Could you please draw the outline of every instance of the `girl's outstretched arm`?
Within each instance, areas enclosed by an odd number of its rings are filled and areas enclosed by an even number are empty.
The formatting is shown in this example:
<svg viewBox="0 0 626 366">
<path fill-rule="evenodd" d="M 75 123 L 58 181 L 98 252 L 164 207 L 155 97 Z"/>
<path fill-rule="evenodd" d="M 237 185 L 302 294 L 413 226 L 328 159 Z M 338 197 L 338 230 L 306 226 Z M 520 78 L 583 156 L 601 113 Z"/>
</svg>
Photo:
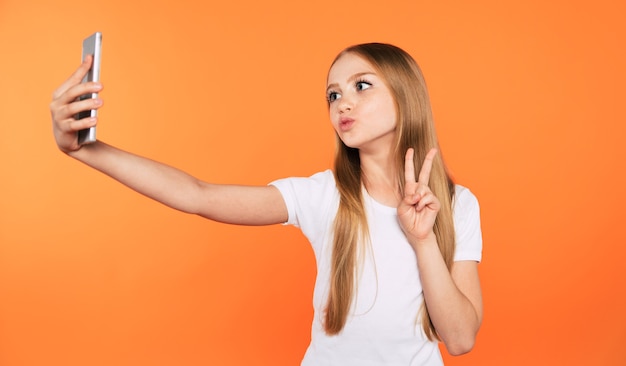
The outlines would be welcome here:
<svg viewBox="0 0 626 366">
<path fill-rule="evenodd" d="M 220 185 L 203 182 L 175 168 L 119 149 L 99 141 L 92 144 L 82 146 L 77 143 L 77 131 L 96 125 L 98 119 L 88 117 L 80 120 L 74 119 L 78 112 L 91 109 L 99 109 L 102 105 L 102 99 L 76 100 L 80 95 L 102 91 L 101 83 L 80 83 L 92 63 L 89 56 L 81 65 L 54 93 L 50 108 L 52 119 L 54 137 L 60 150 L 87 165 L 102 172 L 138 192 L 177 210 L 202 216 L 217 221 L 235 224 L 250 225 L 263 225 L 281 223 L 287 221 L 288 215 L 286 206 L 278 189 L 272 186 L 260 186 Z"/>
</svg>

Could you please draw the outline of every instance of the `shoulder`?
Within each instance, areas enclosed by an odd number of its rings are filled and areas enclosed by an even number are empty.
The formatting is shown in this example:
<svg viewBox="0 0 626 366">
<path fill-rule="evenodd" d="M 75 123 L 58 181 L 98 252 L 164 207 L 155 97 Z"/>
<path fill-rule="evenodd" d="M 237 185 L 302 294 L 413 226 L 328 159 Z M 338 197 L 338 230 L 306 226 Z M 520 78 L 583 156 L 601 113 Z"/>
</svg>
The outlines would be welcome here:
<svg viewBox="0 0 626 366">
<path fill-rule="evenodd" d="M 453 203 L 453 209 L 455 214 L 463 214 L 469 211 L 477 210 L 479 209 L 479 205 L 477 197 L 466 187 L 456 183 L 455 187 L 455 191 Z"/>
<path fill-rule="evenodd" d="M 334 173 L 330 170 L 326 170 L 314 174 L 308 177 L 291 177 L 275 180 L 269 184 L 275 186 L 280 190 L 293 189 L 299 190 L 304 189 L 306 190 L 335 187 Z"/>
<path fill-rule="evenodd" d="M 330 215 L 336 207 L 338 203 L 338 191 L 335 184 L 334 173 L 330 170 L 326 170 L 312 175 L 308 177 L 295 177 L 280 179 L 269 183 L 278 189 L 281 193 L 289 214 L 289 219 L 287 223 L 302 227 L 303 229 L 308 226 L 313 227 Z"/>
</svg>

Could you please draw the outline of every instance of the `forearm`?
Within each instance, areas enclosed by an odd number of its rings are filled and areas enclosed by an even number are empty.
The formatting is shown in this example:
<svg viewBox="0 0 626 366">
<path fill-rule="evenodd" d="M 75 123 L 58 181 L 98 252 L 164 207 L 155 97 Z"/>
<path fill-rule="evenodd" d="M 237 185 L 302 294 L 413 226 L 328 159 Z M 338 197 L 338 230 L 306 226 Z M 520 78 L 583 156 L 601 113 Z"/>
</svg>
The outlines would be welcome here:
<svg viewBox="0 0 626 366">
<path fill-rule="evenodd" d="M 430 239 L 413 246 L 416 253 L 419 271 L 425 300 L 432 322 L 450 354 L 456 355 L 465 353 L 472 349 L 481 321 L 482 305 L 472 303 L 468 297 L 459 289 L 446 265 L 433 235 Z"/>
<path fill-rule="evenodd" d="M 69 153 L 74 158 L 100 171 L 136 191 L 146 196 L 175 209 L 188 213 L 196 214 L 212 220 L 231 224 L 250 225 L 267 225 L 285 222 L 289 216 L 280 192 L 275 187 L 267 186 L 218 185 L 201 181 L 182 171 L 167 165 L 116 148 L 101 142 L 96 142 Z"/>
<path fill-rule="evenodd" d="M 198 180 L 184 172 L 169 166 L 119 149 L 99 141 L 93 144 L 85 145 L 79 150 L 68 153 L 72 157 L 109 176 L 136 191 L 146 196 L 178 210 L 189 213 L 198 213 L 198 191 L 200 187 Z"/>
</svg>

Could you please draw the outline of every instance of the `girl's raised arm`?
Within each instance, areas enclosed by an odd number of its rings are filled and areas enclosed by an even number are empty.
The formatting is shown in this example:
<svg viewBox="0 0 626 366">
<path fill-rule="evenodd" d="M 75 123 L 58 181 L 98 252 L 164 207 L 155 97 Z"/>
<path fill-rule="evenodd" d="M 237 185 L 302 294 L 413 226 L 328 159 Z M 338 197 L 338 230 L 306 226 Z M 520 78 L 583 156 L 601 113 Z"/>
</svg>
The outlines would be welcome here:
<svg viewBox="0 0 626 366">
<path fill-rule="evenodd" d="M 219 185 L 203 182 L 175 168 L 119 149 L 98 141 L 92 144 L 80 146 L 77 141 L 77 131 L 97 124 L 96 118 L 74 119 L 77 113 L 85 110 L 101 108 L 103 102 L 99 99 L 88 99 L 77 102 L 77 97 L 84 94 L 101 91 L 102 87 L 99 83 L 80 83 L 92 63 L 89 56 L 81 65 L 54 93 L 50 108 L 54 135 L 57 145 L 61 151 L 115 179 L 134 190 L 168 206 L 184 212 L 196 214 L 220 222 L 247 225 L 264 225 L 280 223 L 287 221 L 288 215 L 286 206 L 278 189 L 272 186 L 261 186 Z"/>
</svg>

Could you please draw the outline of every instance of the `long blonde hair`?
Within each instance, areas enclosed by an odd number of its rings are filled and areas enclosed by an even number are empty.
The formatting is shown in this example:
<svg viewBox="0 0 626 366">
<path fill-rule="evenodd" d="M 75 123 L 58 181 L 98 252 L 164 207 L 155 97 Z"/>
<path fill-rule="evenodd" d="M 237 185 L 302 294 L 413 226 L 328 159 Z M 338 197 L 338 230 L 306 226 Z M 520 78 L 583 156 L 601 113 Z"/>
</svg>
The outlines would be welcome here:
<svg viewBox="0 0 626 366">
<path fill-rule="evenodd" d="M 408 148 L 415 148 L 414 161 L 415 172 L 419 172 L 426 155 L 431 148 L 439 148 L 428 94 L 424 78 L 418 65 L 408 53 L 393 45 L 377 43 L 370 43 L 352 46 L 341 52 L 334 60 L 333 64 L 343 55 L 347 53 L 355 54 L 368 61 L 379 73 L 394 97 L 397 114 L 397 128 L 395 150 L 398 191 L 404 196 L 404 157 Z M 353 299 L 357 261 L 357 247 L 368 240 L 369 234 L 362 194 L 362 178 L 359 154 L 358 150 L 347 146 L 337 137 L 337 146 L 334 173 L 340 195 L 340 203 L 334 222 L 334 233 L 331 269 L 330 288 L 326 310 L 324 327 L 327 334 L 338 334 L 344 327 Z M 437 216 L 433 229 L 443 258 L 449 271 L 452 265 L 455 246 L 455 240 L 452 207 L 454 184 L 439 153 L 434 160 L 429 182 L 430 189 L 441 202 L 441 208 Z M 429 340 L 439 339 L 424 302 L 421 309 L 422 328 Z"/>
</svg>

